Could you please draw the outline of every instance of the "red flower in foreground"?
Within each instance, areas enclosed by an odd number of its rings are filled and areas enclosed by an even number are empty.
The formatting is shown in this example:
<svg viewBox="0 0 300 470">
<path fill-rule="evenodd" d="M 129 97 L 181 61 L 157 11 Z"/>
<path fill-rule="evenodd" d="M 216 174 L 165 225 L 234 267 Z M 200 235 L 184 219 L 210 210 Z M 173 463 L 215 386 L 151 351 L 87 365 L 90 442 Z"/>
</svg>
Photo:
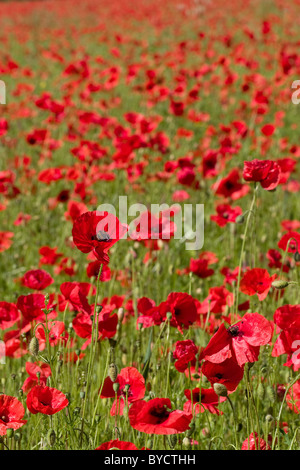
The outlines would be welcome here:
<svg viewBox="0 0 300 470">
<path fill-rule="evenodd" d="M 169 294 L 166 301 L 160 304 L 159 309 L 163 316 L 169 312 L 173 315 L 170 322 L 171 326 L 177 327 L 182 332 L 182 328 L 186 329 L 196 321 L 197 317 L 197 311 L 194 299 L 191 295 L 184 293 L 174 292 Z"/>
<path fill-rule="evenodd" d="M 278 243 L 278 247 L 284 251 L 287 251 L 289 253 L 292 253 L 299 252 L 300 248 L 300 234 L 294 231 L 290 231 L 284 235 L 283 236 Z M 288 251 L 287 249 L 287 245 L 288 247 Z"/>
<path fill-rule="evenodd" d="M 65 395 L 60 391 L 54 388 L 47 387 L 41 385 L 37 385 L 31 389 L 27 397 L 27 402 L 26 400 L 27 407 L 31 414 L 35 414 L 39 413 L 47 415 L 53 415 L 57 413 L 63 409 L 68 406 L 69 402 Z"/>
<path fill-rule="evenodd" d="M 292 411 L 297 414 L 300 414 L 300 381 L 297 381 L 288 392 L 286 399 L 287 404 Z"/>
<path fill-rule="evenodd" d="M 234 208 L 235 207 L 232 207 L 228 204 L 221 204 L 216 207 L 217 215 L 211 215 L 210 219 L 215 222 L 221 227 L 222 227 L 226 226 L 229 222 L 233 223 L 235 222 L 237 217 L 242 214 L 242 209 L 238 206 Z"/>
<path fill-rule="evenodd" d="M 270 322 L 260 314 L 256 313 L 247 313 L 242 320 L 227 329 L 226 329 L 223 323 L 211 339 L 208 345 L 201 353 L 201 358 L 214 363 L 221 363 L 230 358 L 233 357 L 240 367 L 249 362 L 257 362 L 259 354 L 259 347 L 268 343 L 271 339 L 273 330 Z"/>
<path fill-rule="evenodd" d="M 92 251 L 96 258 L 104 264 L 108 264 L 109 262 L 108 250 L 119 240 L 123 237 L 128 230 L 128 227 L 120 223 L 117 217 L 107 212 L 92 211 L 84 213 L 75 220 L 72 232 L 74 243 L 78 249 L 84 253 L 89 253 Z"/>
<path fill-rule="evenodd" d="M 257 450 L 271 450 L 270 446 L 265 442 L 262 438 L 258 439 L 258 435 L 255 431 L 255 439 L 253 433 L 250 434 L 249 438 L 248 438 L 244 441 L 242 445 L 241 450 L 252 450 L 250 451 Z M 270 435 L 268 439 L 269 440 L 269 444 L 272 444 L 272 439 Z"/>
<path fill-rule="evenodd" d="M 275 162 L 268 160 L 258 160 L 256 159 L 252 161 L 245 161 L 244 163 L 243 178 L 247 181 L 252 181 L 259 182 L 264 189 L 268 190 L 272 190 L 276 188 L 279 183 L 281 170 L 279 165 Z"/>
<path fill-rule="evenodd" d="M 202 366 L 202 372 L 207 378 L 211 384 L 218 383 L 225 385 L 228 391 L 231 392 L 235 391 L 238 385 L 242 379 L 244 374 L 244 370 L 242 366 L 241 368 L 232 357 L 219 364 L 216 364 L 208 361 L 204 362 Z"/>
<path fill-rule="evenodd" d="M 112 440 L 102 444 L 97 448 L 94 450 L 138 450 L 138 449 L 133 443 L 124 441 L 116 440 Z"/>
<path fill-rule="evenodd" d="M 2 394 L 0 397 L 0 435 L 5 436 L 9 428 L 16 430 L 22 427 L 28 421 L 21 419 L 24 417 L 25 411 L 23 406 L 21 402 L 15 397 L 9 396 Z"/>
<path fill-rule="evenodd" d="M 272 283 L 277 276 L 276 274 L 270 276 L 268 272 L 264 269 L 260 268 L 255 268 L 246 272 L 243 277 L 240 283 L 240 291 L 250 296 L 257 294 L 260 301 L 265 299 L 271 287 Z"/>
<path fill-rule="evenodd" d="M 167 398 L 155 398 L 146 402 L 142 400 L 133 403 L 129 412 L 129 418 L 131 426 L 139 431 L 149 434 L 156 434 L 165 435 L 176 434 L 184 432 L 188 429 L 192 419 L 192 415 L 179 410 L 171 411 L 171 401 Z"/>
</svg>

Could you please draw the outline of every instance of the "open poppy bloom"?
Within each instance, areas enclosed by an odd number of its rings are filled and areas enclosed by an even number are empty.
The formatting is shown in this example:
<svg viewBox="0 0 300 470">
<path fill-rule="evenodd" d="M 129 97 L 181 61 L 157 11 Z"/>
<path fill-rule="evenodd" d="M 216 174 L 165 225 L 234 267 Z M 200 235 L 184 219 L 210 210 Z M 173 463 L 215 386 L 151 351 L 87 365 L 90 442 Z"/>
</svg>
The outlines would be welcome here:
<svg viewBox="0 0 300 470">
<path fill-rule="evenodd" d="M 300 381 L 298 380 L 291 388 L 288 393 L 286 399 L 287 404 L 290 409 L 296 414 L 300 414 Z"/>
<path fill-rule="evenodd" d="M 270 276 L 266 269 L 259 268 L 255 268 L 246 272 L 241 280 L 240 285 L 240 290 L 241 292 L 250 296 L 257 294 L 259 300 L 262 301 L 266 298 L 271 287 L 273 281 L 276 279 L 277 275 L 275 274 Z"/>
<path fill-rule="evenodd" d="M 47 379 L 52 373 L 49 365 L 42 362 L 38 363 L 37 362 L 33 363 L 29 362 L 26 362 L 25 368 L 29 376 L 24 382 L 22 389 L 24 393 L 28 393 L 33 387 L 39 384 L 46 386 Z M 37 373 L 39 373 L 39 380 L 37 374 Z"/>
<path fill-rule="evenodd" d="M 196 307 L 195 302 L 192 296 L 188 294 L 179 292 L 171 292 L 168 296 L 166 301 L 161 303 L 159 307 L 160 314 L 163 318 L 168 312 L 172 313 L 172 317 L 170 321 L 170 325 L 176 327 L 182 333 L 182 329 L 186 329 L 196 321 L 197 317 L 197 311 Z"/>
<path fill-rule="evenodd" d="M 192 404 L 191 397 L 193 397 L 193 405 L 194 413 L 197 414 L 202 413 L 206 411 L 210 412 L 211 414 L 215 414 L 219 415 L 224 413 L 217 408 L 219 403 L 224 401 L 227 399 L 224 397 L 219 397 L 212 388 L 208 389 L 200 388 L 193 389 L 191 395 L 191 390 L 188 389 L 184 391 L 185 396 L 189 399 L 184 405 L 184 408 L 183 408 L 186 413 L 192 413 Z"/>
<path fill-rule="evenodd" d="M 3 301 L 4 302 L 0 302 L 0 329 L 4 330 L 9 328 L 15 324 L 19 319 L 20 318 L 20 314 L 15 304 Z"/>
<path fill-rule="evenodd" d="M 192 340 L 187 340 L 183 341 L 177 341 L 175 347 L 175 351 L 173 352 L 173 356 L 176 360 L 175 364 L 175 368 L 180 372 L 184 372 L 188 367 L 189 363 L 195 361 L 195 356 L 198 352 L 198 349 Z"/>
<path fill-rule="evenodd" d="M 120 373 L 114 382 L 108 377 L 105 379 L 101 393 L 101 398 L 115 398 L 116 394 L 113 388 L 113 383 L 118 383 L 120 385 L 119 389 L 117 393 L 117 403 L 115 399 L 111 411 L 112 416 L 116 414 L 116 413 L 122 415 L 126 400 L 126 395 L 128 398 L 128 402 L 129 404 L 144 397 L 146 388 L 145 387 L 145 382 L 144 377 L 140 374 L 136 368 L 132 367 L 127 367 L 122 369 Z"/>
<path fill-rule="evenodd" d="M 31 414 L 35 414 L 39 413 L 47 415 L 53 415 L 57 413 L 63 409 L 68 406 L 69 402 L 65 395 L 60 391 L 56 389 L 45 386 L 39 385 L 35 385 L 28 394 L 26 402 L 27 407 Z"/>
<path fill-rule="evenodd" d="M 51 285 L 54 281 L 50 274 L 43 270 L 39 269 L 35 270 L 31 270 L 25 273 L 23 277 L 21 279 L 22 285 L 31 289 L 38 290 L 42 290 Z"/>
<path fill-rule="evenodd" d="M 275 342 L 272 354 L 273 357 L 277 357 L 287 353 L 288 358 L 287 362 L 283 365 L 294 368 L 292 369 L 296 371 L 300 368 L 300 362 L 299 355 L 297 355 L 296 350 L 300 343 L 300 305 L 284 305 L 276 310 L 274 314 L 274 322 L 281 330 L 279 335 Z"/>
<path fill-rule="evenodd" d="M 235 391 L 238 385 L 242 379 L 244 374 L 244 369 L 238 365 L 234 358 L 229 358 L 223 362 L 218 364 L 207 361 L 204 362 L 202 366 L 202 372 L 207 378 L 211 384 L 218 383 L 225 385 L 228 391 L 231 392 Z"/>
<path fill-rule="evenodd" d="M 258 436 L 258 435 L 255 431 L 255 438 L 253 433 L 250 434 L 249 438 L 248 438 L 244 441 L 242 445 L 241 450 L 249 450 L 253 451 L 258 450 L 271 450 L 271 448 L 269 444 L 272 444 L 272 438 L 269 434 L 268 439 L 269 443 L 267 444 L 265 440 L 261 438 L 260 439 L 259 441 Z"/>
<path fill-rule="evenodd" d="M 209 361 L 213 363 L 221 363 L 230 358 L 233 357 L 240 367 L 249 362 L 256 362 L 258 359 L 260 346 L 268 344 L 271 339 L 273 330 L 270 322 L 260 314 L 256 313 L 246 313 L 241 321 L 226 329 L 223 323 L 211 339 L 207 346 L 201 353 L 201 358 Z"/>
<path fill-rule="evenodd" d="M 139 431 L 149 434 L 154 434 L 165 435 L 176 434 L 184 432 L 189 428 L 192 419 L 192 415 L 179 410 L 171 411 L 171 401 L 167 398 L 155 398 L 147 402 L 143 400 L 137 401 L 133 403 L 129 411 L 129 418 L 131 426 Z"/>
<path fill-rule="evenodd" d="M 102 444 L 97 448 L 94 450 L 138 450 L 138 449 L 133 443 L 125 441 L 116 440 L 112 440 Z"/>
<path fill-rule="evenodd" d="M 0 436 L 5 436 L 7 433 L 7 429 L 12 429 L 16 430 L 22 427 L 28 421 L 21 419 L 24 417 L 25 411 L 23 406 L 21 402 L 17 398 L 3 394 L 0 397 Z"/>
<path fill-rule="evenodd" d="M 100 314 L 98 314 L 98 339 L 111 338 L 116 334 L 118 321 L 118 317 L 116 313 L 111 315 L 114 308 L 110 306 L 105 306 L 102 310 Z M 90 344 L 92 336 L 93 321 L 90 315 L 84 312 L 77 314 L 73 321 L 73 327 L 76 334 L 81 338 L 87 339 L 87 340 L 82 347 L 83 351 Z"/>
<path fill-rule="evenodd" d="M 120 223 L 117 217 L 107 212 L 91 211 L 81 215 L 75 220 L 72 231 L 73 241 L 77 248 L 84 253 L 88 253 L 93 252 L 96 258 L 104 264 L 108 264 L 109 262 L 108 250 L 119 240 L 125 235 L 128 230 L 128 227 Z"/>
<path fill-rule="evenodd" d="M 281 171 L 278 163 L 270 160 L 259 160 L 255 159 L 251 161 L 245 161 L 244 163 L 243 178 L 247 181 L 252 181 L 259 182 L 264 189 L 269 190 L 274 190 L 277 186 L 279 184 Z"/>
</svg>

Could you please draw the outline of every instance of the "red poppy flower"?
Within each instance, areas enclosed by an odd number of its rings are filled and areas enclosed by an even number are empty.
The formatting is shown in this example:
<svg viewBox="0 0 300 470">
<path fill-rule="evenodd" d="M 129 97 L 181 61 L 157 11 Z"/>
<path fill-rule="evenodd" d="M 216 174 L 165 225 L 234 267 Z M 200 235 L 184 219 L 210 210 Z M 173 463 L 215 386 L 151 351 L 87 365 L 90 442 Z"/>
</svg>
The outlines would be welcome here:
<svg viewBox="0 0 300 470">
<path fill-rule="evenodd" d="M 98 314 L 98 340 L 112 337 L 116 334 L 118 321 L 118 315 L 116 314 L 111 315 L 114 307 L 107 306 L 103 308 L 100 314 Z M 87 339 L 87 340 L 82 347 L 83 350 L 90 344 L 92 335 L 92 330 L 93 322 L 90 315 L 86 313 L 78 313 L 73 322 L 73 327 L 75 332 L 79 337 Z"/>
<path fill-rule="evenodd" d="M 21 419 L 24 417 L 25 411 L 23 406 L 21 402 L 17 398 L 3 394 L 0 397 L 0 435 L 4 437 L 7 433 L 7 429 L 12 429 L 16 430 L 22 427 L 28 421 Z"/>
<path fill-rule="evenodd" d="M 12 241 L 11 239 L 14 235 L 14 233 L 12 232 L 0 232 L 0 253 L 9 249 L 12 243 Z"/>
<path fill-rule="evenodd" d="M 101 398 L 115 398 L 116 394 L 113 388 L 113 383 L 119 383 L 120 387 L 117 393 L 118 400 L 113 402 L 113 406 L 111 410 L 111 415 L 115 415 L 117 411 L 121 416 L 125 405 L 126 395 L 128 398 L 128 404 L 132 403 L 143 398 L 146 390 L 144 377 L 140 374 L 136 368 L 132 367 L 127 367 L 122 369 L 120 373 L 114 382 L 108 377 L 105 379 L 101 393 Z"/>
<path fill-rule="evenodd" d="M 272 438 L 273 437 L 269 436 L 268 437 L 269 444 L 267 444 L 264 439 L 260 438 L 260 440 L 258 439 L 258 435 L 255 431 L 255 438 L 252 432 L 249 437 L 244 441 L 242 445 L 241 450 L 249 450 L 253 451 L 258 450 L 271 450 L 270 444 L 272 444 Z"/>
<path fill-rule="evenodd" d="M 94 450 L 115 450 L 113 449 L 120 450 L 138 450 L 138 449 L 133 443 L 125 441 L 116 440 L 112 440 L 102 444 L 97 448 Z"/>
<path fill-rule="evenodd" d="M 196 321 L 197 317 L 197 311 L 195 301 L 191 295 L 184 293 L 178 292 L 174 292 L 169 294 L 166 301 L 161 303 L 159 307 L 160 312 L 165 314 L 165 316 L 168 312 L 172 313 L 172 317 L 170 321 L 170 325 L 175 327 L 182 332 L 182 328 L 187 329 Z"/>
<path fill-rule="evenodd" d="M 246 313 L 240 322 L 226 329 L 223 323 L 211 339 L 207 346 L 201 353 L 201 358 L 214 363 L 221 363 L 230 358 L 233 357 L 240 367 L 249 362 L 254 362 L 258 360 L 259 352 L 259 346 L 268 344 L 271 339 L 273 330 L 269 321 L 261 315 L 257 313 Z"/>
<path fill-rule="evenodd" d="M 233 208 L 228 204 L 221 204 L 216 207 L 217 215 L 211 215 L 210 219 L 215 222 L 221 227 L 222 227 L 226 226 L 229 222 L 235 223 L 237 217 L 242 214 L 242 209 L 238 206 Z"/>
<path fill-rule="evenodd" d="M 275 342 L 272 354 L 273 357 L 277 357 L 284 354 L 288 354 L 288 360 L 284 365 L 292 368 L 297 371 L 300 367 L 300 362 L 298 358 L 292 355 L 297 352 L 296 349 L 300 343 L 300 305 L 284 305 L 276 310 L 274 314 L 274 323 L 282 330 Z"/>
<path fill-rule="evenodd" d="M 184 432 L 189 428 L 192 419 L 192 415 L 179 410 L 171 411 L 171 401 L 167 398 L 155 398 L 147 402 L 142 400 L 133 403 L 129 411 L 129 418 L 131 426 L 139 431 L 149 434 L 154 434 L 165 435 L 176 434 Z"/>
<path fill-rule="evenodd" d="M 204 362 L 202 366 L 202 372 L 207 378 L 211 384 L 218 383 L 225 385 L 228 391 L 231 392 L 235 391 L 238 385 L 242 379 L 244 374 L 244 369 L 238 365 L 234 358 L 230 358 L 219 364 L 214 363 L 207 361 Z"/>
<path fill-rule="evenodd" d="M 268 190 L 272 190 L 276 188 L 279 183 L 281 170 L 279 165 L 275 162 L 270 160 L 259 160 L 255 159 L 251 161 L 245 161 L 244 164 L 243 178 L 247 181 L 252 181 L 259 182 L 264 189 Z"/>
<path fill-rule="evenodd" d="M 25 273 L 21 280 L 22 285 L 31 289 L 38 290 L 42 290 L 51 285 L 54 281 L 50 274 L 45 271 L 40 269 L 35 269 L 37 270 L 31 270 Z"/>
<path fill-rule="evenodd" d="M 108 264 L 109 262 L 108 250 L 119 240 L 123 237 L 128 230 L 128 227 L 120 223 L 117 217 L 107 212 L 101 212 L 93 211 L 91 212 L 87 212 L 79 216 L 74 223 L 72 232 L 74 244 L 76 245 L 78 249 L 84 253 L 89 253 L 92 251 L 96 258 L 102 262 L 102 264 Z"/>
<path fill-rule="evenodd" d="M 180 372 L 185 372 L 188 366 L 188 364 L 195 360 L 195 357 L 198 352 L 198 348 L 197 347 L 192 340 L 186 340 L 184 341 L 177 341 L 175 347 L 175 351 L 173 352 L 173 356 L 176 360 L 175 364 L 175 368 Z"/>
<path fill-rule="evenodd" d="M 68 332 L 66 331 L 64 322 L 60 321 L 48 322 L 49 336 L 49 342 L 51 346 L 55 346 L 60 343 L 61 344 L 66 344 L 69 336 Z M 46 346 L 46 339 L 44 326 L 40 325 L 36 328 L 35 336 L 39 341 L 39 347 L 40 351 L 44 350 Z"/>
<path fill-rule="evenodd" d="M 283 236 L 278 243 L 278 247 L 284 251 L 287 251 L 289 253 L 292 253 L 299 252 L 300 248 L 300 235 L 298 232 L 290 231 L 284 235 Z M 288 251 L 287 249 L 287 245 L 288 247 Z"/>
<path fill-rule="evenodd" d="M 232 306 L 234 302 L 234 297 L 233 293 L 229 292 L 225 287 L 221 286 L 222 287 L 214 287 L 209 289 L 209 293 L 208 297 L 204 300 L 198 308 L 198 314 L 205 314 L 209 311 L 216 314 L 223 313 L 226 309 L 227 306 Z"/>
<path fill-rule="evenodd" d="M 266 297 L 270 289 L 273 282 L 277 276 L 276 274 L 270 276 L 266 269 L 258 268 L 253 268 L 255 269 L 248 270 L 243 276 L 240 283 L 240 291 L 250 296 L 257 294 L 260 301 L 263 301 Z"/>
<path fill-rule="evenodd" d="M 15 324 L 20 318 L 20 314 L 15 304 L 3 301 L 4 302 L 0 302 L 0 329 L 4 330 L 9 328 Z"/>
<path fill-rule="evenodd" d="M 205 412 L 206 410 L 213 414 L 218 414 L 216 415 L 224 414 L 217 409 L 219 402 L 227 400 L 223 397 L 219 398 L 212 388 L 208 389 L 201 388 L 201 391 L 198 387 L 192 390 L 192 395 L 190 389 L 183 391 L 188 400 L 184 405 L 184 410 L 187 414 L 192 412 L 192 405 L 191 396 L 193 396 L 193 403 L 194 413 L 197 414 Z"/>
<path fill-rule="evenodd" d="M 288 393 L 286 399 L 287 404 L 290 409 L 296 414 L 300 414 L 300 381 L 298 380 L 291 388 Z"/>
<path fill-rule="evenodd" d="M 24 393 L 28 393 L 33 387 L 39 384 L 46 386 L 47 377 L 51 376 L 51 370 L 49 365 L 44 363 L 36 363 L 26 362 L 25 368 L 29 376 L 24 382 L 22 389 Z M 39 377 L 38 379 L 37 373 L 39 373 Z"/>
<path fill-rule="evenodd" d="M 47 415 L 53 415 L 57 413 L 63 409 L 68 406 L 69 402 L 65 395 L 60 391 L 54 388 L 47 387 L 47 386 L 38 385 L 33 387 L 28 394 L 26 402 L 27 407 L 31 414 L 35 414 L 39 413 Z"/>
<path fill-rule="evenodd" d="M 91 313 L 91 307 L 88 302 L 87 298 L 90 293 L 93 293 L 93 287 L 90 283 L 72 282 L 65 282 L 61 284 L 60 289 L 64 299 L 60 301 L 60 311 L 63 311 L 67 305 L 72 309 L 79 311 L 83 311 L 89 314 Z"/>
<path fill-rule="evenodd" d="M 38 293 L 34 294 L 22 295 L 17 299 L 17 308 L 21 311 L 24 318 L 28 321 L 36 321 L 45 320 L 45 315 L 43 311 L 45 307 L 45 295 Z M 56 314 L 54 311 L 49 314 L 48 318 L 55 318 Z"/>
<path fill-rule="evenodd" d="M 244 196 L 248 193 L 250 189 L 248 185 L 242 184 L 240 181 L 240 177 L 238 169 L 233 169 L 227 176 L 213 185 L 213 189 L 217 195 L 223 196 L 226 198 L 231 198 L 232 200 L 236 200 Z"/>
</svg>

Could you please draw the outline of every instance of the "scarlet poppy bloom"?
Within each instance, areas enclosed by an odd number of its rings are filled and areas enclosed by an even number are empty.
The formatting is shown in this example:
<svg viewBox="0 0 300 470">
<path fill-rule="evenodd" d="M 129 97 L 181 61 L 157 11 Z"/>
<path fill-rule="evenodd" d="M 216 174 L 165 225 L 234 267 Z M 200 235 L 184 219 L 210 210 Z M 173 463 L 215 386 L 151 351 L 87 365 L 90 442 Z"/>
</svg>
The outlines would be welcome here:
<svg viewBox="0 0 300 470">
<path fill-rule="evenodd" d="M 155 325 L 159 325 L 165 321 L 166 317 L 165 312 L 161 312 L 159 308 L 152 299 L 146 298 L 148 297 L 143 297 L 138 300 L 137 304 L 137 308 L 139 315 L 137 319 L 137 328 L 139 324 L 143 325 L 143 328 L 147 328 Z"/>
<path fill-rule="evenodd" d="M 192 296 L 188 294 L 179 292 L 174 292 L 169 294 L 166 301 L 161 303 L 159 307 L 160 312 L 162 316 L 167 314 L 168 312 L 172 313 L 172 317 L 170 323 L 170 325 L 175 327 L 182 332 L 182 328 L 186 329 L 196 321 L 197 317 L 197 311 L 196 307 L 195 302 Z"/>
<path fill-rule="evenodd" d="M 217 408 L 220 402 L 224 401 L 227 399 L 221 396 L 219 400 L 218 396 L 212 388 L 208 389 L 201 388 L 201 391 L 198 387 L 192 390 L 192 395 L 190 389 L 183 391 L 188 400 L 184 405 L 184 410 L 187 414 L 192 412 L 192 404 L 191 397 L 193 397 L 193 405 L 194 413 L 197 414 L 205 412 L 206 410 L 213 414 L 224 414 Z"/>
<path fill-rule="evenodd" d="M 39 384 L 46 386 L 47 378 L 52 375 L 51 370 L 49 365 L 44 363 L 36 363 L 26 362 L 25 368 L 29 376 L 24 382 L 22 389 L 24 393 L 28 393 L 33 387 Z M 37 373 L 39 373 L 39 377 L 38 379 Z"/>
<path fill-rule="evenodd" d="M 248 193 L 250 189 L 248 185 L 242 184 L 240 181 L 240 177 L 238 169 L 233 169 L 228 175 L 218 182 L 213 185 L 213 189 L 217 195 L 223 196 L 226 198 L 231 198 L 232 200 L 236 200 L 244 196 Z"/>
<path fill-rule="evenodd" d="M 21 419 L 24 417 L 25 411 L 23 406 L 21 402 L 17 398 L 3 394 L 0 397 L 0 435 L 4 437 L 7 433 L 7 429 L 12 429 L 16 430 L 22 427 L 28 421 Z"/>
<path fill-rule="evenodd" d="M 120 450 L 138 450 L 138 449 L 133 443 L 125 441 L 116 440 L 112 440 L 102 444 L 97 448 L 94 450 L 115 450 L 113 449 Z"/>
<path fill-rule="evenodd" d="M 84 253 L 89 253 L 92 251 L 96 258 L 102 262 L 102 264 L 108 264 L 109 262 L 108 250 L 119 240 L 123 237 L 128 230 L 128 227 L 120 223 L 117 217 L 107 212 L 101 212 L 93 211 L 91 212 L 87 212 L 81 215 L 75 220 L 72 231 L 73 240 L 78 249 Z"/>
<path fill-rule="evenodd" d="M 65 395 L 60 391 L 56 389 L 45 386 L 39 385 L 35 385 L 28 394 L 26 402 L 27 407 L 31 414 L 35 414 L 39 413 L 47 415 L 53 415 L 57 413 L 63 409 L 68 406 L 69 402 Z"/>
<path fill-rule="evenodd" d="M 299 252 L 300 248 L 300 234 L 297 232 L 293 231 L 289 231 L 289 232 L 282 236 L 282 237 L 278 243 L 278 247 L 284 251 L 287 251 L 289 253 L 292 253 Z M 287 245 L 288 247 L 288 251 L 287 249 Z"/>
<path fill-rule="evenodd" d="M 47 246 L 44 246 L 39 249 L 39 253 L 41 256 L 40 260 L 39 265 L 45 265 L 43 264 L 50 265 L 54 265 L 59 258 L 63 256 L 63 254 L 61 253 L 57 253 L 57 247 L 53 248 L 51 248 Z"/>
<path fill-rule="evenodd" d="M 198 314 L 205 314 L 209 311 L 216 314 L 223 313 L 227 306 L 232 306 L 234 302 L 234 297 L 233 293 L 229 292 L 225 287 L 221 286 L 222 287 L 214 287 L 209 289 L 209 293 L 208 297 L 204 300 L 198 308 Z"/>
<path fill-rule="evenodd" d="M 49 342 L 51 346 L 55 346 L 60 343 L 64 344 L 67 342 L 69 335 L 65 328 L 64 322 L 58 321 L 48 322 L 49 336 Z M 39 342 L 39 347 L 40 351 L 44 350 L 46 346 L 46 338 L 44 326 L 40 325 L 36 329 L 35 335 Z"/>
<path fill-rule="evenodd" d="M 287 404 L 290 409 L 296 414 L 300 414 L 300 381 L 298 380 L 291 388 L 288 393 L 286 399 Z"/>
<path fill-rule="evenodd" d="M 215 222 L 221 227 L 222 227 L 226 226 L 229 222 L 233 223 L 235 222 L 237 217 L 242 214 L 242 210 L 239 206 L 235 207 L 232 207 L 228 204 L 221 204 L 216 207 L 217 215 L 211 215 L 210 219 Z"/>
<path fill-rule="evenodd" d="M 226 329 L 223 323 L 211 339 L 207 346 L 201 353 L 201 358 L 214 363 L 221 363 L 230 358 L 233 357 L 240 367 L 249 362 L 254 362 L 258 360 L 260 346 L 268 344 L 271 339 L 273 331 L 270 322 L 260 314 L 256 313 L 246 313 L 240 322 Z"/>
<path fill-rule="evenodd" d="M 28 321 L 32 321 L 45 320 L 45 315 L 43 311 L 45 307 L 45 295 L 38 293 L 34 294 L 22 295 L 17 299 L 17 308 L 21 311 L 24 318 Z M 55 318 L 56 314 L 54 311 L 49 314 L 48 318 Z"/>
<path fill-rule="evenodd" d="M 175 368 L 180 372 L 185 372 L 188 366 L 188 364 L 195 360 L 195 355 L 199 352 L 197 347 L 192 340 L 186 340 L 184 341 L 177 341 L 175 347 L 175 351 L 173 352 L 173 356 L 176 360 L 175 364 Z"/>
<path fill-rule="evenodd" d="M 4 302 L 0 302 L 0 329 L 4 330 L 9 328 L 15 324 L 20 318 L 20 313 L 15 305 L 15 304 L 3 301 Z"/>
<path fill-rule="evenodd" d="M 107 306 L 103 308 L 100 314 L 98 314 L 98 339 L 111 338 L 116 334 L 117 327 L 118 321 L 118 315 L 116 314 L 111 315 L 113 307 Z M 93 322 L 90 315 L 86 313 L 78 313 L 73 322 L 73 327 L 75 332 L 78 336 L 87 340 L 82 347 L 83 350 L 90 344 L 92 335 L 92 330 Z"/>
<path fill-rule="evenodd" d="M 245 161 L 244 164 L 243 178 L 247 181 L 252 181 L 259 182 L 264 189 L 268 190 L 272 190 L 276 188 L 279 183 L 281 170 L 279 165 L 275 162 L 270 160 L 259 160 L 255 159 L 251 161 Z"/>
<path fill-rule="evenodd" d="M 274 314 L 274 322 L 281 330 L 279 335 L 275 342 L 272 354 L 273 357 L 277 357 L 284 354 L 288 354 L 288 361 L 283 365 L 293 368 L 296 372 L 300 367 L 300 362 L 299 358 L 294 356 L 294 354 L 299 343 L 300 337 L 300 305 L 284 305 L 276 310 Z"/>
<path fill-rule="evenodd" d="M 12 242 L 11 238 L 13 238 L 14 234 L 13 232 L 0 232 L 0 253 L 9 249 L 12 243 Z"/>
<path fill-rule="evenodd" d="M 60 289 L 64 299 L 60 301 L 60 311 L 63 311 L 66 307 L 67 304 L 71 310 L 72 309 L 78 311 L 83 311 L 91 315 L 91 307 L 88 302 L 87 298 L 90 293 L 93 293 L 93 287 L 90 283 L 72 282 L 65 282 L 61 284 Z"/>
<path fill-rule="evenodd" d="M 132 367 L 127 367 L 122 369 L 120 373 L 114 382 L 108 377 L 105 379 L 101 393 L 101 398 L 115 398 L 116 394 L 113 388 L 113 383 L 119 383 L 120 387 L 117 393 L 117 403 L 115 399 L 111 411 L 111 415 L 115 415 L 117 411 L 117 413 L 121 415 L 123 414 L 123 410 L 126 402 L 126 395 L 129 404 L 137 400 L 143 399 L 146 391 L 144 377 L 140 374 L 136 368 Z"/>
<path fill-rule="evenodd" d="M 207 361 L 204 362 L 202 366 L 202 372 L 207 378 L 211 384 L 218 383 L 225 385 L 228 391 L 231 392 L 235 391 L 238 385 L 242 379 L 244 374 L 244 369 L 238 365 L 234 358 L 230 358 L 219 364 L 214 363 Z"/>
<path fill-rule="evenodd" d="M 249 450 L 253 451 L 258 450 L 271 450 L 271 448 L 269 444 L 272 444 L 272 437 L 268 435 L 268 439 L 269 443 L 268 445 L 265 440 L 261 438 L 260 439 L 259 441 L 258 437 L 258 435 L 255 431 L 255 438 L 252 432 L 249 437 L 244 441 L 242 445 L 241 450 Z"/>
<path fill-rule="evenodd" d="M 243 276 L 240 283 L 240 291 L 250 296 L 257 294 L 260 301 L 263 301 L 266 297 L 270 289 L 273 282 L 277 276 L 276 274 L 270 276 L 266 269 L 258 268 L 253 268 L 255 269 L 248 270 Z"/>
<path fill-rule="evenodd" d="M 33 270 L 27 271 L 21 279 L 21 281 L 22 285 L 31 289 L 38 290 L 42 290 L 51 285 L 54 281 L 50 274 L 43 270 L 39 269 L 35 270 Z"/>
<path fill-rule="evenodd" d="M 176 434 L 184 432 L 189 428 L 192 419 L 192 415 L 179 410 L 171 411 L 171 401 L 167 398 L 155 398 L 147 402 L 143 400 L 137 401 L 133 403 L 129 411 L 129 418 L 131 426 L 139 431 L 149 434 L 154 434 L 165 435 Z"/>
</svg>

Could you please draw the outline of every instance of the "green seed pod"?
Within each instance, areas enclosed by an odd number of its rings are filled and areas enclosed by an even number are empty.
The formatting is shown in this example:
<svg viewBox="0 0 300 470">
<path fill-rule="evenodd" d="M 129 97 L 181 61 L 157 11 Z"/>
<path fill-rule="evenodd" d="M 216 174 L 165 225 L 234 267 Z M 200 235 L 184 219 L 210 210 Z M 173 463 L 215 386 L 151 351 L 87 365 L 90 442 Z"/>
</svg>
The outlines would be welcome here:
<svg viewBox="0 0 300 470">
<path fill-rule="evenodd" d="M 166 317 L 169 322 L 172 318 L 172 313 L 171 312 L 167 312 Z"/>
<path fill-rule="evenodd" d="M 261 401 L 263 400 L 265 392 L 264 387 L 262 383 L 259 383 L 258 387 L 257 388 L 257 395 Z"/>
<path fill-rule="evenodd" d="M 17 443 L 18 442 L 20 441 L 22 437 L 21 432 L 18 431 L 14 433 L 14 439 Z"/>
<path fill-rule="evenodd" d="M 272 415 L 268 414 L 267 414 L 265 418 L 266 422 L 269 423 L 273 421 L 274 419 Z"/>
<path fill-rule="evenodd" d="M 47 439 L 49 446 L 53 447 L 56 441 L 56 434 L 54 430 L 52 429 L 50 429 L 47 436 Z"/>
<path fill-rule="evenodd" d="M 120 384 L 118 382 L 114 382 L 116 383 L 113 383 L 113 389 L 116 394 L 119 390 L 120 386 Z"/>
<path fill-rule="evenodd" d="M 228 391 L 225 385 L 224 384 L 216 383 L 213 386 L 213 388 L 216 394 L 220 397 L 227 397 L 228 395 Z"/>
<path fill-rule="evenodd" d="M 276 289 L 280 290 L 286 288 L 289 284 L 290 283 L 284 280 L 276 280 L 272 282 L 272 287 L 274 287 Z"/>
<path fill-rule="evenodd" d="M 114 382 L 115 382 L 117 378 L 118 372 L 118 371 L 117 367 L 115 363 L 111 363 L 109 366 L 109 369 L 108 374 L 113 383 Z"/>
<path fill-rule="evenodd" d="M 34 336 L 31 340 L 28 348 L 31 355 L 35 357 L 38 356 L 39 350 L 39 343 L 38 339 Z"/>
</svg>

